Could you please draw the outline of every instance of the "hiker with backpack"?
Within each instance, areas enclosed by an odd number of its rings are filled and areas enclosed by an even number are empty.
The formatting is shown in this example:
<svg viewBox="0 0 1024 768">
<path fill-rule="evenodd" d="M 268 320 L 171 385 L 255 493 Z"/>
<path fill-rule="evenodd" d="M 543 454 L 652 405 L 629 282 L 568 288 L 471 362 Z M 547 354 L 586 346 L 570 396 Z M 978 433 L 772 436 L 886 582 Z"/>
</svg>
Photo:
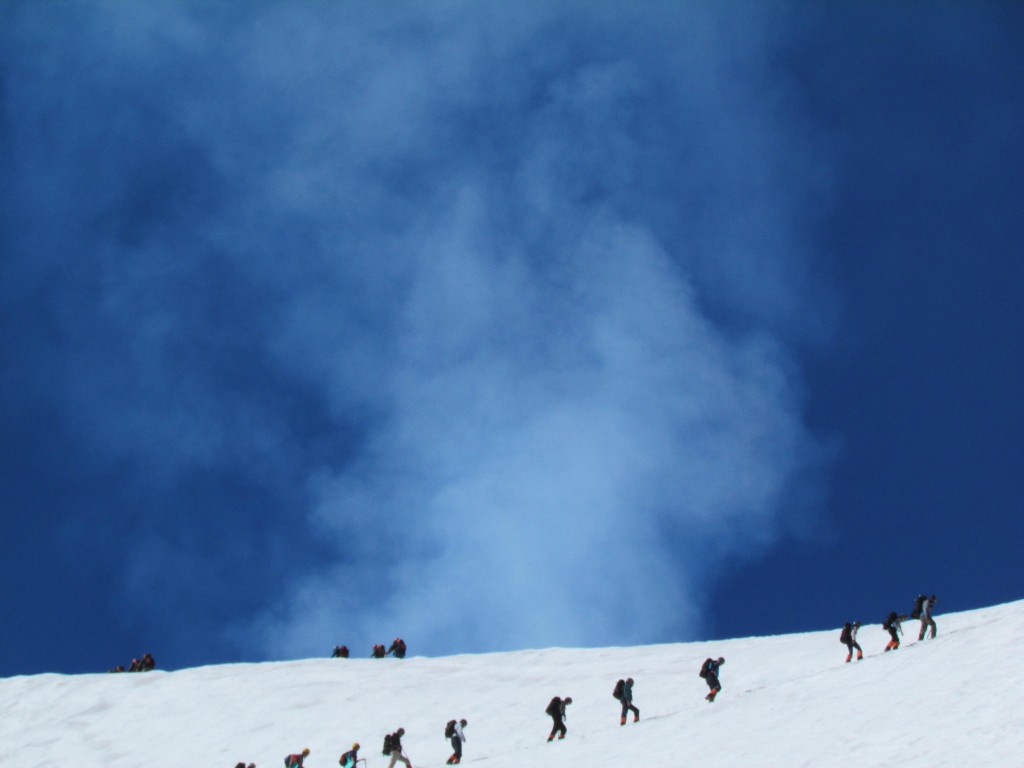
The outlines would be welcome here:
<svg viewBox="0 0 1024 768">
<path fill-rule="evenodd" d="M 699 676 L 705 679 L 711 692 L 704 698 L 710 703 L 713 703 L 717 695 L 721 689 L 721 685 L 718 676 L 718 670 L 725 662 L 724 656 L 717 659 L 707 658 L 699 671 Z"/>
<path fill-rule="evenodd" d="M 621 707 L 620 726 L 625 726 L 627 719 L 627 712 L 632 711 L 634 715 L 634 723 L 638 722 L 639 718 L 639 709 L 632 704 L 632 692 L 634 681 L 631 677 L 625 680 L 619 678 L 613 690 L 613 697 L 621 702 Z"/>
<path fill-rule="evenodd" d="M 391 757 L 389 768 L 394 768 L 396 762 L 403 762 L 407 768 L 412 768 L 410 760 L 404 755 L 404 751 L 401 742 L 401 737 L 405 735 L 405 729 L 400 727 L 396 732 L 385 736 L 382 754 Z"/>
<path fill-rule="evenodd" d="M 300 768 L 304 765 L 304 760 L 310 753 L 309 748 L 304 748 L 301 753 L 291 754 L 284 758 L 284 764 L 286 768 Z"/>
<path fill-rule="evenodd" d="M 373 644 L 371 656 L 373 658 L 385 658 L 385 648 L 383 644 Z"/>
<path fill-rule="evenodd" d="M 561 698 L 556 695 L 550 702 L 545 711 L 553 719 L 553 726 L 547 741 L 551 742 L 557 733 L 559 740 L 566 738 L 567 728 L 564 721 L 566 717 L 566 707 L 572 703 L 572 697 Z"/>
<path fill-rule="evenodd" d="M 890 635 L 890 640 L 884 650 L 886 652 L 898 649 L 900 645 L 899 636 L 902 632 L 901 626 L 902 618 L 893 610 L 887 617 L 882 626 Z"/>
<path fill-rule="evenodd" d="M 840 639 L 848 648 L 848 654 L 845 660 L 848 664 L 851 660 L 854 648 L 857 650 L 857 661 L 862 660 L 863 656 L 862 650 L 856 640 L 857 632 L 861 625 L 859 621 L 851 622 L 847 622 L 844 626 L 841 632 Z"/>
<path fill-rule="evenodd" d="M 445 738 L 450 739 L 454 751 L 452 755 L 445 763 L 449 765 L 456 765 L 460 763 L 462 755 L 462 745 L 466 740 L 463 730 L 468 724 L 467 719 L 462 719 L 458 721 L 453 719 L 447 723 L 445 731 Z"/>
<path fill-rule="evenodd" d="M 925 599 L 922 594 L 918 599 L 919 603 L 916 607 L 921 624 L 918 641 L 925 639 L 926 632 L 930 627 L 930 638 L 934 639 L 937 634 L 937 629 L 936 624 L 932 616 L 933 607 L 937 599 L 935 595 Z"/>
<path fill-rule="evenodd" d="M 353 743 L 352 749 L 341 755 L 339 759 L 339 764 L 344 768 L 355 768 L 357 762 L 361 761 L 365 764 L 367 761 L 362 758 L 358 758 L 358 751 L 360 747 L 359 743 Z"/>
<path fill-rule="evenodd" d="M 350 654 L 349 649 L 344 644 L 339 646 L 335 646 L 332 652 L 331 658 L 349 658 Z"/>
<path fill-rule="evenodd" d="M 386 652 L 385 655 L 389 655 L 393 654 L 395 658 L 402 659 L 406 653 L 406 643 L 400 638 L 396 638 Z"/>
</svg>

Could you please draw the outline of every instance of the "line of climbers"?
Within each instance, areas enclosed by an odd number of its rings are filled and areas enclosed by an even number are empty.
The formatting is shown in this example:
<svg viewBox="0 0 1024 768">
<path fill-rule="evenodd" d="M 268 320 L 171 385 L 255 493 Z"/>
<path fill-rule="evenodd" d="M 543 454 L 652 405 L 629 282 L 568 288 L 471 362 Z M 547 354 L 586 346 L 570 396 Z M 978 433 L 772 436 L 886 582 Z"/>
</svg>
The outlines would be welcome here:
<svg viewBox="0 0 1024 768">
<path fill-rule="evenodd" d="M 396 638 L 386 650 L 384 644 L 373 644 L 370 656 L 372 658 L 383 658 L 389 655 L 394 655 L 395 658 L 404 658 L 406 654 L 407 648 L 405 642 L 400 638 Z M 335 646 L 331 654 L 331 658 L 350 658 L 350 651 L 346 645 Z"/>
<path fill-rule="evenodd" d="M 572 704 L 572 698 L 555 696 L 549 703 L 545 711 L 552 719 L 553 725 L 547 741 L 565 738 L 568 729 L 565 722 L 567 716 L 566 707 Z M 464 731 L 469 722 L 463 718 L 449 720 L 445 726 L 444 737 L 450 741 L 454 753 L 445 761 L 447 765 L 459 765 L 463 755 L 463 744 L 467 741 Z M 626 725 L 628 712 L 633 712 L 634 723 L 639 721 L 639 709 L 632 703 L 634 679 L 630 678 L 617 680 L 611 695 L 621 703 L 620 725 Z M 405 753 L 402 744 L 402 738 L 406 732 L 401 726 L 396 732 L 385 735 L 381 754 L 391 759 L 388 768 L 393 768 L 399 761 L 408 768 L 412 768 L 411 761 Z M 338 763 L 343 768 L 355 768 L 358 762 L 366 763 L 365 758 L 358 757 L 359 743 L 354 743 L 351 749 L 340 756 Z M 285 768 L 301 768 L 310 753 L 309 748 L 304 748 L 301 752 L 293 753 L 284 758 Z M 239 762 L 234 768 L 255 768 L 254 764 Z M 725 661 L 720 658 L 713 669 Z M 705 664 L 712 663 L 710 658 Z"/>
<path fill-rule="evenodd" d="M 405 753 L 402 744 L 402 738 L 405 734 L 405 729 L 400 727 L 393 733 L 385 735 L 382 748 L 382 754 L 390 759 L 389 768 L 394 768 L 396 763 L 401 762 L 408 768 L 412 768 L 411 761 Z M 444 732 L 445 738 L 450 739 L 454 752 L 446 761 L 448 765 L 456 765 L 460 763 L 462 755 L 462 745 L 466 740 L 463 729 L 468 725 L 467 719 L 453 720 L 448 721 Z M 343 768 L 355 768 L 358 762 L 367 763 L 366 759 L 358 756 L 360 746 L 358 742 L 353 744 L 351 749 L 340 756 L 338 763 Z M 306 757 L 310 754 L 309 748 L 305 748 L 300 752 L 291 754 L 284 758 L 285 768 L 302 768 Z M 234 768 L 255 768 L 254 764 L 247 765 L 240 761 Z"/>
<path fill-rule="evenodd" d="M 934 594 L 929 597 L 920 593 L 915 600 L 914 606 L 908 618 L 921 620 L 918 641 L 923 641 L 927 635 L 931 638 L 937 637 L 937 626 L 933 617 L 933 611 L 937 598 Z M 885 652 L 898 649 L 900 645 L 900 636 L 902 632 L 902 622 L 908 619 L 907 614 L 900 614 L 895 611 L 890 611 L 881 627 L 889 633 L 890 639 L 884 649 Z M 863 659 L 863 652 L 856 640 L 857 632 L 861 626 L 859 621 L 845 623 L 840 635 L 840 641 L 848 647 L 846 662 L 851 662 L 853 651 L 857 650 L 857 661 Z"/>
<path fill-rule="evenodd" d="M 143 672 L 155 669 L 155 661 L 149 653 L 145 653 L 141 658 L 133 658 L 127 672 Z M 124 665 L 118 665 L 108 670 L 108 672 L 115 673 L 126 672 Z"/>
<path fill-rule="evenodd" d="M 394 655 L 395 658 L 404 658 L 407 650 L 405 642 L 400 638 L 395 638 L 390 647 L 386 649 L 383 644 L 373 644 L 370 656 L 372 658 L 383 658 L 389 655 Z M 334 647 L 331 654 L 331 658 L 350 658 L 350 653 L 349 648 L 345 645 L 339 645 Z"/>
<path fill-rule="evenodd" d="M 554 696 L 544 711 L 553 721 L 547 741 L 562 740 L 567 736 L 567 708 L 573 701 L 571 696 Z M 937 637 L 937 628 L 932 613 L 937 599 L 934 594 L 929 598 L 922 594 L 916 598 L 910 618 L 920 620 L 921 624 L 918 641 L 923 641 L 929 629 L 931 638 Z M 611 694 L 621 705 L 620 726 L 626 725 L 628 713 L 632 712 L 634 723 L 639 722 L 640 711 L 633 703 L 633 677 L 617 680 Z M 698 674 L 707 684 L 709 691 L 704 700 L 714 702 L 722 687 L 719 677 L 721 668 L 725 663 L 724 657 L 706 659 L 701 666 Z M 463 730 L 468 724 L 466 719 L 451 719 L 445 726 L 444 737 L 452 742 L 453 753 L 445 763 L 456 766 L 462 760 L 462 745 L 467 741 Z M 389 768 L 401 762 L 408 768 L 412 768 L 411 761 L 405 753 L 401 741 L 405 733 L 404 728 L 399 728 L 393 733 L 385 736 L 382 751 L 383 756 L 390 757 Z M 848 647 L 846 662 L 850 662 L 855 649 L 859 660 L 863 659 L 863 652 L 856 638 L 861 622 L 847 622 L 840 632 L 840 641 Z M 889 632 L 891 638 L 884 651 L 896 650 L 899 646 L 898 633 L 902 633 L 901 624 L 908 616 L 892 611 L 881 626 Z M 365 758 L 358 758 L 359 743 L 354 743 L 352 748 L 338 759 L 342 768 L 355 768 L 358 762 L 366 763 Z M 301 768 L 311 751 L 307 748 L 285 758 L 285 768 Z M 397 638 L 387 653 L 394 653 L 399 658 L 404 657 L 405 644 Z M 338 646 L 331 657 L 348 658 L 346 647 Z M 239 762 L 235 768 L 255 768 L 254 764 Z M 373 646 L 380 649 L 383 656 L 383 646 Z M 397 651 L 396 644 L 400 644 L 401 652 Z"/>
</svg>

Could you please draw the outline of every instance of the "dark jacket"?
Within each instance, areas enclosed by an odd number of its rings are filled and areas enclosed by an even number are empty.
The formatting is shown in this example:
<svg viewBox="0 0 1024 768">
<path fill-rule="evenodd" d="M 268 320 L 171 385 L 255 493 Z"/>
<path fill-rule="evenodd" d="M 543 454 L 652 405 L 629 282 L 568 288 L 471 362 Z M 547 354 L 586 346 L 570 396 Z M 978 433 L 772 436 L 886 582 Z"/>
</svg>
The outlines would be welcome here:
<svg viewBox="0 0 1024 768">
<path fill-rule="evenodd" d="M 546 713 L 553 717 L 556 717 L 562 719 L 565 717 L 565 703 L 560 697 L 556 696 L 551 701 L 546 709 Z"/>
<path fill-rule="evenodd" d="M 628 703 L 632 703 L 632 695 L 633 683 L 629 682 L 627 679 L 623 684 L 621 701 Z"/>
<path fill-rule="evenodd" d="M 716 659 L 707 658 L 702 667 L 700 676 L 705 678 L 713 676 L 717 678 L 717 675 L 720 665 Z"/>
</svg>

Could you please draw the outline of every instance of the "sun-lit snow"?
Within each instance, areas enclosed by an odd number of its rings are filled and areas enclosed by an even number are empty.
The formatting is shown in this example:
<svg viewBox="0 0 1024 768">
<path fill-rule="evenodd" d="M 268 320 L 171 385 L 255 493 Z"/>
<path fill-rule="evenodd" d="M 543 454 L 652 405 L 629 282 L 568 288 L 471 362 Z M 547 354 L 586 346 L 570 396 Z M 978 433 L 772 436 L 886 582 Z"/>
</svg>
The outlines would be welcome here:
<svg viewBox="0 0 1024 768">
<path fill-rule="evenodd" d="M 308 768 L 337 765 L 339 755 L 358 740 L 369 768 L 388 766 L 379 749 L 385 732 L 405 727 L 404 747 L 415 768 L 443 765 L 451 750 L 442 733 L 447 719 L 468 718 L 463 766 L 481 763 L 488 768 L 598 768 L 641 765 L 659 768 L 734 766 L 1020 766 L 1024 765 L 1024 668 L 1017 655 L 1024 630 L 1024 602 L 937 617 L 939 638 L 917 642 L 917 621 L 907 621 L 902 649 L 882 654 L 887 637 L 878 624 L 863 626 L 859 638 L 867 657 L 847 665 L 838 626 L 823 632 L 714 642 L 603 649 L 553 649 L 439 658 L 332 659 L 212 666 L 177 671 L 69 676 L 49 674 L 0 679 L 0 765 L 72 768 L 233 767 L 239 760 L 277 768 L 286 754 L 309 747 Z M 619 727 L 619 704 L 610 695 L 617 678 L 635 678 L 634 701 L 641 710 L 641 722 Z M 545 743 L 552 722 L 543 711 L 553 695 L 572 695 L 566 741 Z M 708 655 L 725 656 L 721 694 L 713 705 L 703 701 L 707 688 L 696 672 Z M 325 657 L 336 638 L 324 638 Z M 415 638 L 406 638 L 415 655 Z"/>
</svg>

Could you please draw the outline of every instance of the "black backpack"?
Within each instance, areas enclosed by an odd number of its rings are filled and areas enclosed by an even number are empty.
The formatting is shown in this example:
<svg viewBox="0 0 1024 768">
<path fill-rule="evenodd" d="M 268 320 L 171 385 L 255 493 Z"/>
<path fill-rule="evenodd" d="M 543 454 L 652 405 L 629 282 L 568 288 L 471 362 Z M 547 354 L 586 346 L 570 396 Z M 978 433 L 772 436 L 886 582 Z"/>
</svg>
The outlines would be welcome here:
<svg viewBox="0 0 1024 768">
<path fill-rule="evenodd" d="M 712 660 L 710 658 L 705 661 L 700 670 L 699 675 L 702 678 L 707 678 L 709 671 L 709 667 Z"/>
<path fill-rule="evenodd" d="M 849 643 L 851 639 L 852 626 L 850 623 L 846 623 L 843 628 L 841 632 L 840 638 L 840 642 L 844 644 Z"/>
<path fill-rule="evenodd" d="M 884 630 L 891 630 L 895 622 L 899 618 L 896 612 L 891 612 L 887 617 L 885 621 L 882 626 Z"/>
<path fill-rule="evenodd" d="M 555 716 L 559 714 L 560 707 L 561 701 L 559 697 L 554 697 L 551 701 L 545 711 L 549 716 Z"/>
<path fill-rule="evenodd" d="M 911 618 L 916 619 L 920 618 L 925 600 L 927 599 L 925 595 L 919 595 L 915 601 L 914 608 L 911 614 Z"/>
<path fill-rule="evenodd" d="M 625 683 L 623 679 L 619 679 L 615 685 L 612 694 L 613 698 L 621 700 L 623 696 L 624 689 Z"/>
<path fill-rule="evenodd" d="M 455 730 L 456 722 L 453 718 L 453 720 L 448 721 L 445 730 L 444 735 L 446 739 L 451 739 L 455 734 Z"/>
<path fill-rule="evenodd" d="M 392 738 L 391 734 L 387 734 L 384 738 L 382 753 L 383 755 L 388 756 L 392 753 Z"/>
</svg>

